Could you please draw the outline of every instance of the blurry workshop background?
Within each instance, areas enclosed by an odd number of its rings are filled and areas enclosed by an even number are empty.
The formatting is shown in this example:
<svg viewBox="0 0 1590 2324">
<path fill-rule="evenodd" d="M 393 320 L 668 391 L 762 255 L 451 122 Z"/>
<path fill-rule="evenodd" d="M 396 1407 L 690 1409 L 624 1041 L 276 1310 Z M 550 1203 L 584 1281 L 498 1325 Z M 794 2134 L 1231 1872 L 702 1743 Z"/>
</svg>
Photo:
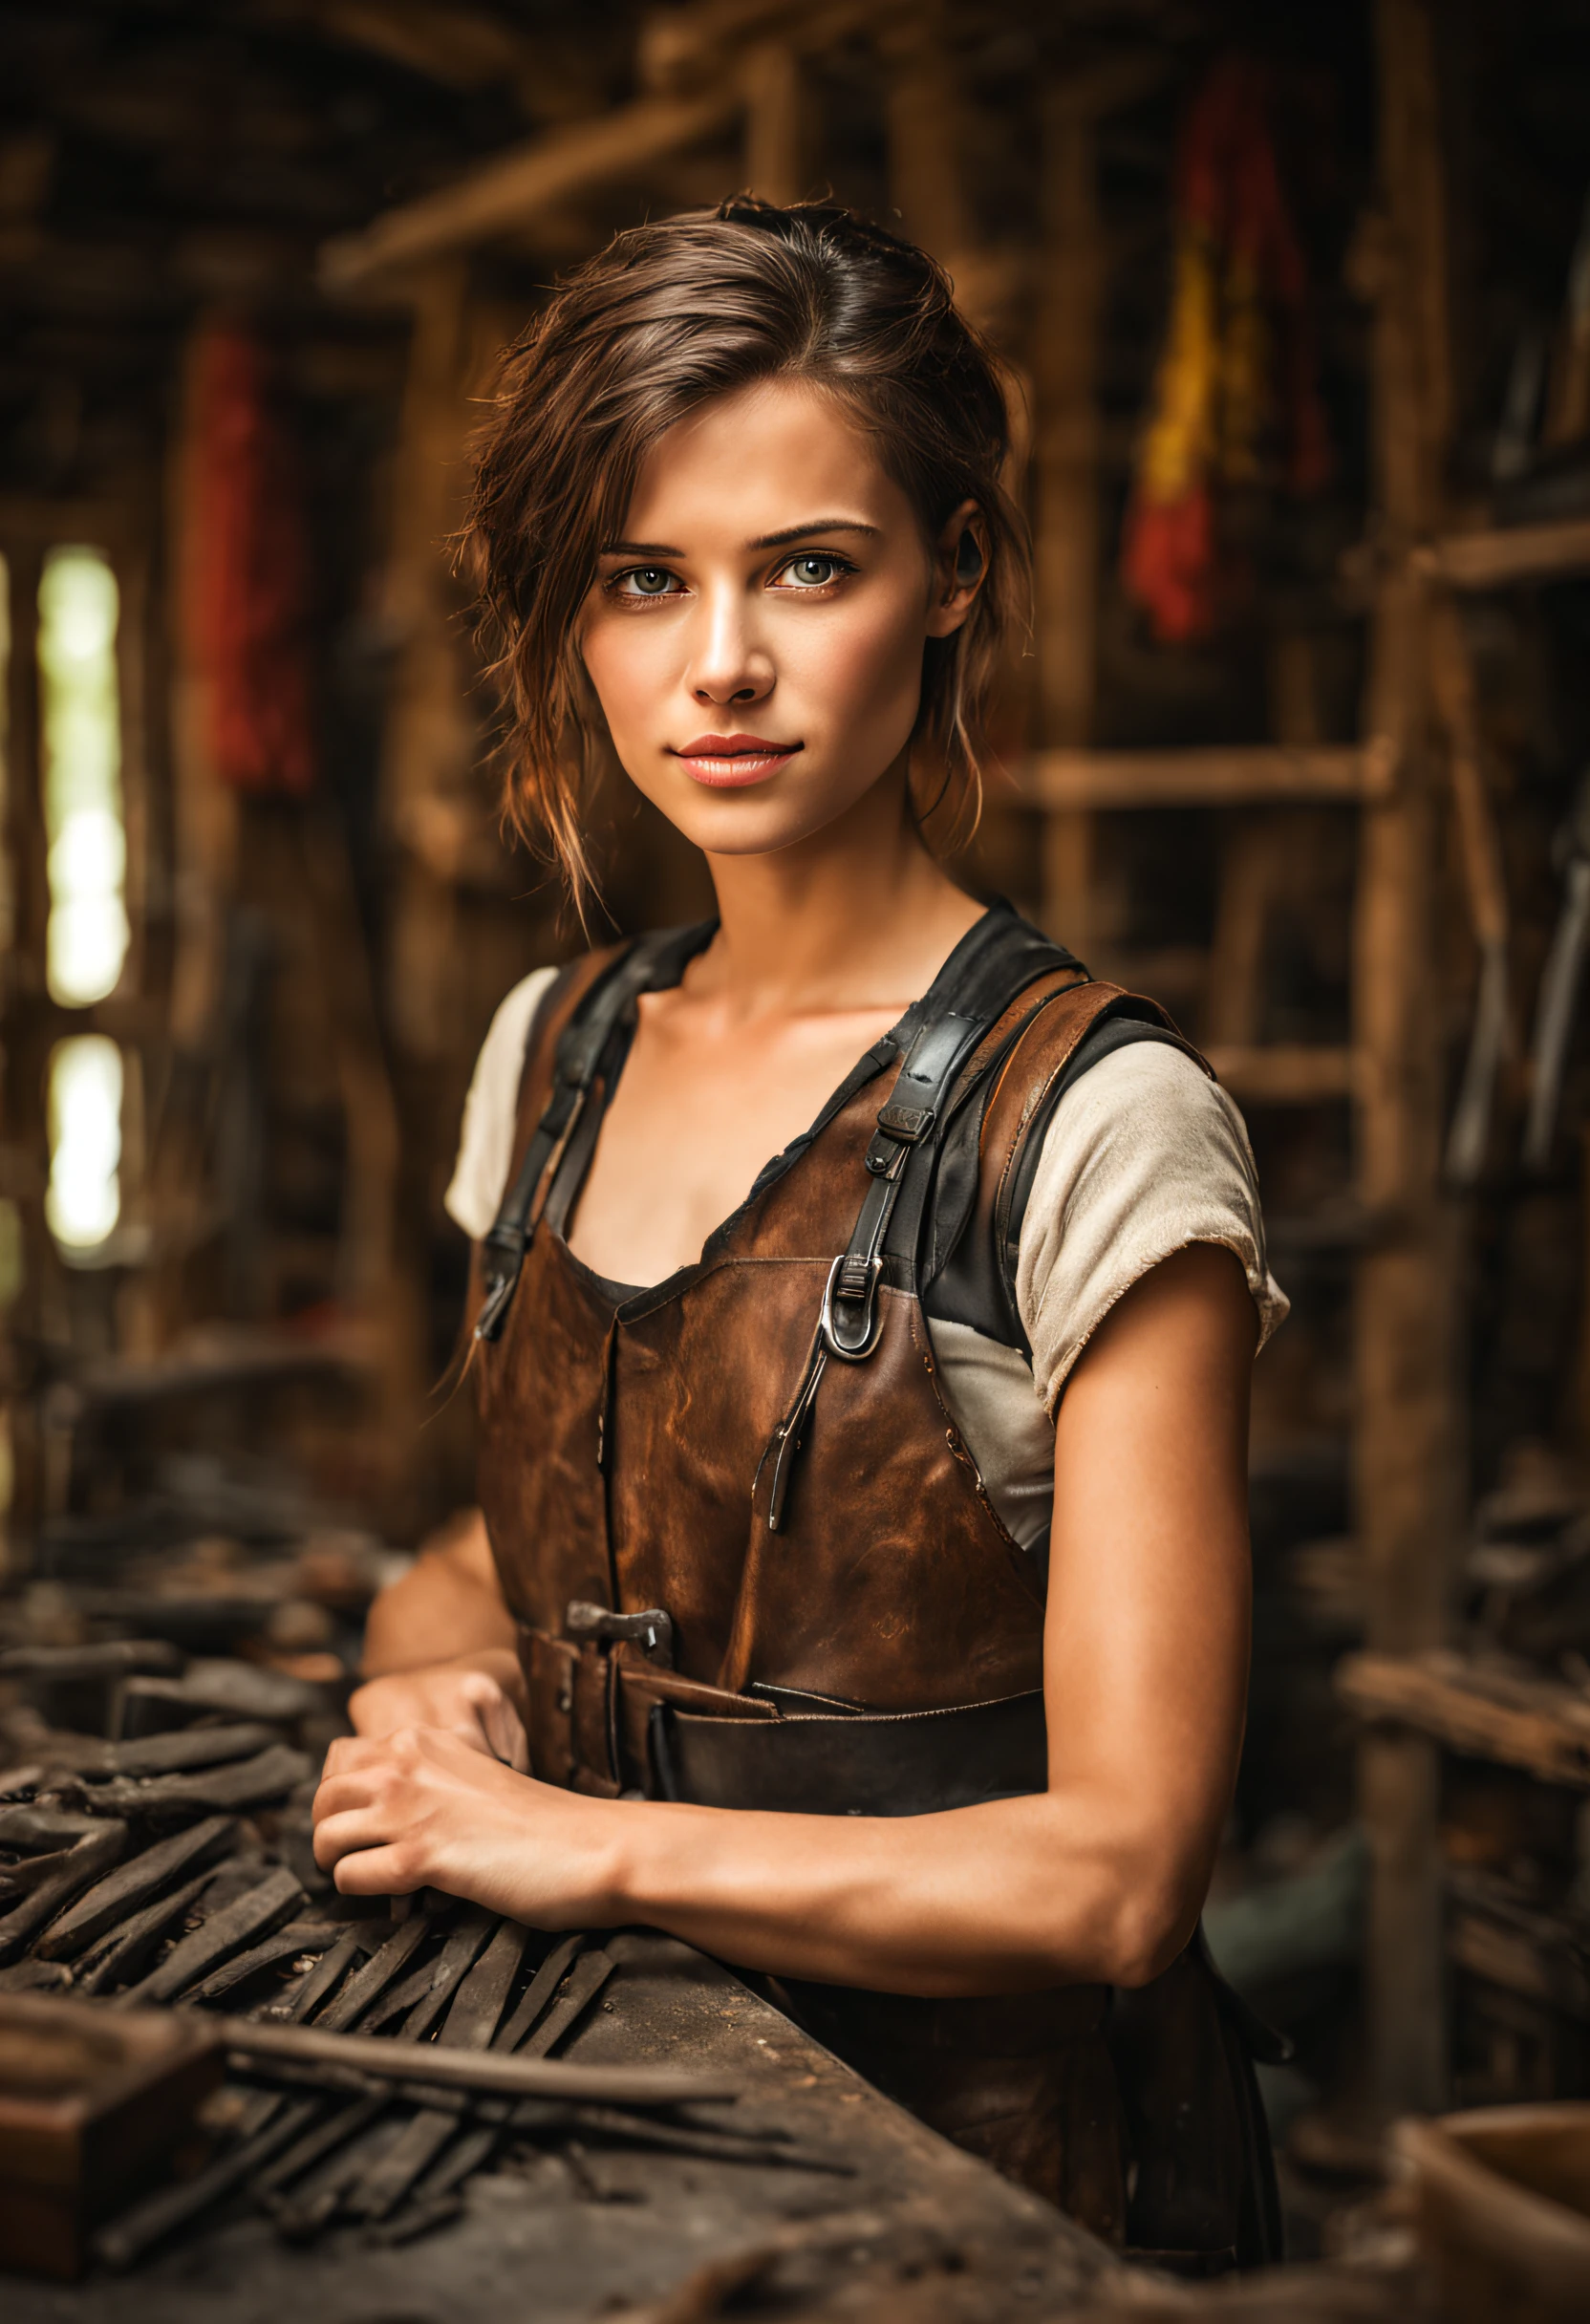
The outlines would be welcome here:
<svg viewBox="0 0 1590 2324">
<path fill-rule="evenodd" d="M 1573 0 L 704 0 L 578 10 L 536 0 L 11 0 L 0 22 L 0 629 L 5 666 L 0 1297 L 4 1302 L 4 1643 L 14 1650 L 135 1635 L 249 1659 L 333 1692 L 357 1658 L 359 1611 L 394 1562 L 472 1495 L 469 1399 L 444 1393 L 467 1257 L 440 1207 L 476 1045 L 510 983 L 581 945 L 537 862 L 504 841 L 489 757 L 492 717 L 446 551 L 477 399 L 552 276 L 626 224 L 750 188 L 774 200 L 830 190 L 926 243 L 1018 373 L 1039 585 L 1031 646 L 1010 661 L 985 820 L 969 866 L 1110 976 L 1163 998 L 1247 1109 L 1292 1320 L 1260 1363 L 1252 1466 L 1258 1610 L 1251 1737 L 1210 1931 L 1232 1978 L 1299 2040 L 1270 2090 L 1296 2216 L 1318 2217 L 1362 2168 L 1386 2109 L 1590 2091 L 1590 1347 L 1586 1313 L 1590 764 L 1590 21 Z M 682 844 L 616 783 L 603 811 L 604 899 L 624 932 L 698 915 L 709 890 Z M 16 1757 L 40 1712 L 13 1684 L 1 1712 Z"/>
</svg>

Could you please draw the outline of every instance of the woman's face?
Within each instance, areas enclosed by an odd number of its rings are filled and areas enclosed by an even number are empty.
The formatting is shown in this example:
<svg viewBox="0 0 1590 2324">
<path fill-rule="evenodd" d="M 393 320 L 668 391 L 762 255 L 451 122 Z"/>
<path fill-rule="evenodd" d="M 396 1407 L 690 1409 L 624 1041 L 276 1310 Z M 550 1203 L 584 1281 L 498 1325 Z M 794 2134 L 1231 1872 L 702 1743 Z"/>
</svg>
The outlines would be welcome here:
<svg viewBox="0 0 1590 2324">
<path fill-rule="evenodd" d="M 645 461 L 619 541 L 607 545 L 582 617 L 581 649 L 621 763 L 638 788 L 708 854 L 758 854 L 786 848 L 831 824 L 903 758 L 918 712 L 925 641 L 959 628 L 977 590 L 956 580 L 956 547 L 968 526 L 980 532 L 972 503 L 956 513 L 931 549 L 906 495 L 880 466 L 866 438 L 829 398 L 801 384 L 770 381 L 719 399 L 668 432 Z"/>
</svg>

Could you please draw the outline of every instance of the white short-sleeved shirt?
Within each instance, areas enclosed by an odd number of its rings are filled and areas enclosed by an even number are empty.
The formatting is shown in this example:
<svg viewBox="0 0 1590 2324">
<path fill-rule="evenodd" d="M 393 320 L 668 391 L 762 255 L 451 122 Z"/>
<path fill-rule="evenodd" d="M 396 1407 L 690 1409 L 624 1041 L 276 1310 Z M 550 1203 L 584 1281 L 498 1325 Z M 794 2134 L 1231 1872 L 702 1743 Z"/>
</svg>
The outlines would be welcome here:
<svg viewBox="0 0 1590 2324">
<path fill-rule="evenodd" d="M 1141 1041 L 1111 1051 L 1085 1072 L 1057 1107 L 1045 1135 L 1019 1238 L 1016 1303 L 1032 1349 L 1031 1360 L 965 1324 L 929 1318 L 940 1386 L 995 1508 L 1014 1538 L 1025 1547 L 1046 1538 L 1053 1489 L 1054 1416 L 1065 1381 L 1095 1329 L 1122 1295 L 1162 1259 L 1196 1242 L 1228 1247 L 1241 1263 L 1259 1315 L 1261 1346 L 1288 1312 L 1288 1301 L 1269 1272 L 1254 1160 L 1241 1115 L 1232 1098 L 1177 1047 Z M 524 979 L 500 1005 L 480 1053 L 465 1105 L 460 1149 L 444 1205 L 456 1223 L 477 1240 L 490 1228 L 505 1189 L 513 1147 L 519 1084 L 530 1021 L 554 971 L 544 968 Z"/>
</svg>

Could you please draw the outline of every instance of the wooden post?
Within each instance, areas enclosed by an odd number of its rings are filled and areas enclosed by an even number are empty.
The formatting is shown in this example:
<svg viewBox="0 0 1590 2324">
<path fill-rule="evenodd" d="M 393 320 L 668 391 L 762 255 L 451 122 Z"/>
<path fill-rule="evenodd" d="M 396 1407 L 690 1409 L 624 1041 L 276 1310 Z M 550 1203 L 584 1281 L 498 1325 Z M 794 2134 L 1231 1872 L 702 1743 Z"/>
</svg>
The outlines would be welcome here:
<svg viewBox="0 0 1590 2324">
<path fill-rule="evenodd" d="M 234 900 L 238 833 L 238 796 L 216 777 L 209 738 L 209 708 L 204 675 L 191 664 L 183 608 L 196 585 L 193 570 L 198 371 L 207 323 L 201 322 L 191 335 L 184 355 L 179 422 L 172 444 L 167 484 L 167 532 L 173 544 L 169 629 L 177 924 L 172 975 L 170 1034 L 174 1049 L 191 1056 L 207 1053 L 214 1039 L 224 973 L 226 921 Z"/>
<path fill-rule="evenodd" d="M 886 102 L 892 196 L 905 233 L 930 250 L 952 275 L 959 304 L 975 322 L 984 321 L 990 287 L 965 195 L 962 145 L 962 97 L 947 44 L 947 11 L 942 0 L 923 0 L 918 12 L 889 24 L 880 33 L 878 45 L 886 66 Z"/>
<path fill-rule="evenodd" d="M 6 1315 L 0 1355 L 0 1394 L 5 1406 L 11 1474 L 4 1564 L 8 1580 L 17 1580 L 16 1550 L 46 1512 L 45 1447 L 27 1349 L 46 1337 L 54 1262 L 43 1209 L 49 1164 L 44 1086 L 49 1045 L 43 1011 L 49 895 L 40 781 L 37 599 L 42 559 L 37 540 L 4 541 L 10 596 L 3 811 L 5 870 L 11 923 L 7 988 L 0 1019 L 4 1051 L 0 1140 L 5 1171 L 0 1190 L 15 1203 L 21 1229 L 22 1283 Z"/>
<path fill-rule="evenodd" d="M 1079 747 L 1088 740 L 1094 699 L 1099 551 L 1096 382 L 1100 253 L 1093 116 L 1061 85 L 1047 92 L 1043 123 L 1043 288 L 1035 338 L 1037 521 L 1035 547 L 1035 619 L 1043 741 L 1050 748 Z M 1042 915 L 1047 932 L 1087 959 L 1100 935 L 1094 890 L 1096 818 L 1090 810 L 1051 811 L 1044 820 Z"/>
<path fill-rule="evenodd" d="M 477 743 L 458 622 L 461 604 L 447 571 L 446 542 L 457 518 L 468 413 L 464 390 L 467 310 L 467 262 L 448 260 L 435 262 L 414 280 L 415 322 L 393 485 L 393 531 L 386 584 L 386 612 L 399 641 L 399 657 L 387 721 L 382 787 L 384 816 L 403 849 L 392 936 L 390 1010 L 401 1047 L 411 1058 L 430 1062 L 444 1058 L 456 1034 L 454 891 L 428 867 L 414 840 L 431 801 L 451 799 L 469 787 Z"/>
<path fill-rule="evenodd" d="M 808 190 L 809 117 L 802 60 L 788 42 L 769 41 L 753 46 L 742 62 L 741 75 L 745 104 L 745 168 L 748 190 L 764 200 L 784 205 L 801 200 Z"/>
<path fill-rule="evenodd" d="M 1355 941 L 1355 1040 L 1359 1057 L 1358 1186 L 1364 1208 L 1393 1221 L 1392 1230 L 1360 1263 L 1355 1320 L 1355 1496 L 1365 1563 L 1370 1646 L 1402 1652 L 1437 1643 L 1445 1632 L 1449 1568 L 1457 1521 L 1453 1260 L 1440 1182 L 1439 1010 L 1434 963 L 1434 824 L 1424 597 L 1407 552 L 1436 523 L 1449 416 L 1444 242 L 1432 0 L 1376 0 L 1383 221 L 1361 247 L 1361 276 L 1376 301 L 1372 360 L 1376 495 L 1386 559 L 1373 612 L 1368 707 L 1370 736 L 1389 745 L 1399 776 L 1393 795 L 1363 809 Z M 1361 1747 L 1361 1798 L 1373 1854 L 1367 1990 L 1377 2098 L 1389 2111 L 1438 2106 L 1446 2077 L 1436 1747 L 1405 1732 L 1372 1730 Z"/>
</svg>

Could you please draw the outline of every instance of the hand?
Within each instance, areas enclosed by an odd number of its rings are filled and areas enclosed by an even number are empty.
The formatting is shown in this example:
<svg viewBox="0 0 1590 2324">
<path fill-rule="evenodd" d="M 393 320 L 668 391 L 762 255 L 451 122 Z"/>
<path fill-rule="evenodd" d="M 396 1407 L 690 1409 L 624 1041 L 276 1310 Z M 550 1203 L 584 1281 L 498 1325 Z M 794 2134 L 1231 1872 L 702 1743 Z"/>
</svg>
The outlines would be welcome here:
<svg viewBox="0 0 1590 2324">
<path fill-rule="evenodd" d="M 545 1785 L 502 1765 L 454 1732 L 413 1725 L 377 1737 L 344 1737 L 332 1743 L 313 1807 L 315 1861 L 346 1895 L 399 1895 L 430 1885 L 546 1929 L 590 1926 L 612 1919 L 611 1849 L 601 1844 L 610 1832 L 614 1806 Z"/>
<path fill-rule="evenodd" d="M 360 1737 L 379 1738 L 405 1728 L 425 1727 L 452 1733 L 476 1753 L 483 1754 L 525 1775 L 529 1769 L 528 1744 L 523 1718 L 514 1697 L 521 1684 L 516 1657 L 505 1651 L 485 1651 L 423 1668 L 378 1677 L 355 1690 L 349 1701 L 349 1713 Z"/>
</svg>

